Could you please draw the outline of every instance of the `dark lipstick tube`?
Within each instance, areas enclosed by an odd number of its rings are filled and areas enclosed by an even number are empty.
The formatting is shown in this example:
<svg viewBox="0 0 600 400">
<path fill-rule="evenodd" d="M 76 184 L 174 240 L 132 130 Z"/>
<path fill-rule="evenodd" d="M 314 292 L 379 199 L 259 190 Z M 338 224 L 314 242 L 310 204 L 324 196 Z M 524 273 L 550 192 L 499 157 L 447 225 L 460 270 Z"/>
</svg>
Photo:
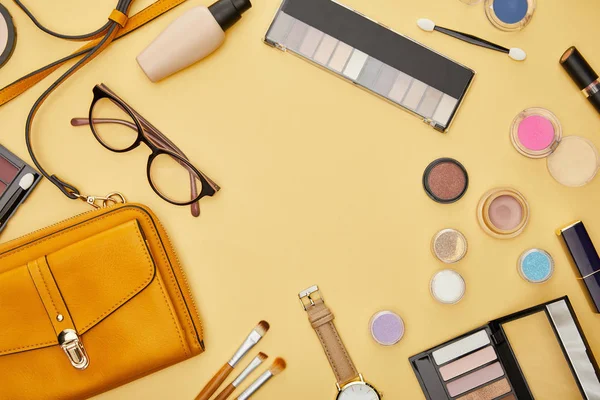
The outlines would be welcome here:
<svg viewBox="0 0 600 400">
<path fill-rule="evenodd" d="M 569 254 L 571 255 L 576 271 L 577 278 L 582 286 L 588 293 L 588 298 L 592 310 L 596 313 L 600 313 L 600 258 L 592 241 L 582 221 L 578 221 L 560 229 L 556 233 L 563 239 Z"/>
<path fill-rule="evenodd" d="M 567 49 L 560 59 L 560 63 L 572 79 L 576 84 L 583 94 L 594 107 L 599 114 L 600 112 L 600 82 L 598 78 L 598 75 L 581 54 L 576 47 L 573 46 Z"/>
</svg>

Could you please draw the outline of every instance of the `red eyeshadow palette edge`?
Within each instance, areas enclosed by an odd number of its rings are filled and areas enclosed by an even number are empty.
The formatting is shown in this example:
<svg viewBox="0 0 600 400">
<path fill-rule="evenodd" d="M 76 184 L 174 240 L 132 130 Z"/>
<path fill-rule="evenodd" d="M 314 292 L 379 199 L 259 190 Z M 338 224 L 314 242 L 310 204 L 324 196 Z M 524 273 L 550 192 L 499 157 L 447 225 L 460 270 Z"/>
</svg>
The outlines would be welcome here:
<svg viewBox="0 0 600 400">
<path fill-rule="evenodd" d="M 39 181 L 41 176 L 38 172 L 0 144 L 0 233 L 4 228 L 8 220 L 18 208 L 27 198 Z"/>
<path fill-rule="evenodd" d="M 483 326 L 433 348 L 409 358 L 410 362 L 425 396 L 429 400 L 513 400 L 533 400 L 534 396 L 518 361 L 518 355 L 513 350 L 503 326 L 511 322 L 542 312 L 546 315 L 581 394 L 583 399 L 593 399 L 600 389 L 600 371 L 569 300 L 566 296 L 495 320 Z"/>
</svg>

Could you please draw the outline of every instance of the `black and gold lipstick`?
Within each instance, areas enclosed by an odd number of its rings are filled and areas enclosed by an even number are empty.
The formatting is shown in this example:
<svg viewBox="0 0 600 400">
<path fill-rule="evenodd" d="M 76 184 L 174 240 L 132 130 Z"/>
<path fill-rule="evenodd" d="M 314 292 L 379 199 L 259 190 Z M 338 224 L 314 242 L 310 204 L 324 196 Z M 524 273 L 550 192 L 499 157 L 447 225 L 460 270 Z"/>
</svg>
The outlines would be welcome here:
<svg viewBox="0 0 600 400">
<path fill-rule="evenodd" d="M 589 294 L 590 304 L 594 312 L 600 313 L 600 258 L 590 237 L 582 221 L 578 221 L 558 230 L 557 234 L 562 237 L 567 248 L 574 262 L 577 271 L 578 279 Z"/>
<path fill-rule="evenodd" d="M 560 63 L 588 100 L 594 107 L 599 114 L 600 112 L 600 81 L 598 75 L 575 46 L 573 46 L 565 51 L 560 60 Z"/>
</svg>

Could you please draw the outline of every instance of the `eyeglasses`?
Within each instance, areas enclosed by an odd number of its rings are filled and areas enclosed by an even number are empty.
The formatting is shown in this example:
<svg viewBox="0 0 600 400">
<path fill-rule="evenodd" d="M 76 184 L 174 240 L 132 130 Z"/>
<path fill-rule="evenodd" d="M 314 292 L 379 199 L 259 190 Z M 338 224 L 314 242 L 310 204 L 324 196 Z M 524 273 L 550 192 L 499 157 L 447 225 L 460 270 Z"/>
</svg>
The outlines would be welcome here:
<svg viewBox="0 0 600 400">
<path fill-rule="evenodd" d="M 75 126 L 89 125 L 96 139 L 108 150 L 119 153 L 125 153 L 136 148 L 142 143 L 146 144 L 152 151 L 147 164 L 147 177 L 151 187 L 160 197 L 171 204 L 183 206 L 192 204 L 192 215 L 199 216 L 199 210 L 198 201 L 205 196 L 212 196 L 220 189 L 218 185 L 193 165 L 182 151 L 164 135 L 105 85 L 101 84 L 95 86 L 93 90 L 94 98 L 90 107 L 89 118 L 73 118 L 70 123 Z"/>
</svg>

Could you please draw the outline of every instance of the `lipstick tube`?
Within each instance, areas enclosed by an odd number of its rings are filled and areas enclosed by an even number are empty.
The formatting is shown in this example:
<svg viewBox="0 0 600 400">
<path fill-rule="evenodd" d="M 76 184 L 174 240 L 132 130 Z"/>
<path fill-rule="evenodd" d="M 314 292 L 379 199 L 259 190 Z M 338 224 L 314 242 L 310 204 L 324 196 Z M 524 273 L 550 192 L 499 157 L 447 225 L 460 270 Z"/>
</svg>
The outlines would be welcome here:
<svg viewBox="0 0 600 400">
<path fill-rule="evenodd" d="M 571 256 L 577 270 L 578 279 L 589 295 L 590 305 L 595 313 L 600 313 L 600 258 L 584 225 L 580 220 L 568 226 L 560 229 L 556 233 L 562 237 L 567 249 Z"/>
<path fill-rule="evenodd" d="M 583 94 L 594 107 L 599 114 L 600 112 L 600 82 L 598 78 L 598 75 L 581 54 L 576 47 L 573 46 L 565 51 L 560 60 L 560 63 L 572 79 L 576 84 Z"/>
</svg>

